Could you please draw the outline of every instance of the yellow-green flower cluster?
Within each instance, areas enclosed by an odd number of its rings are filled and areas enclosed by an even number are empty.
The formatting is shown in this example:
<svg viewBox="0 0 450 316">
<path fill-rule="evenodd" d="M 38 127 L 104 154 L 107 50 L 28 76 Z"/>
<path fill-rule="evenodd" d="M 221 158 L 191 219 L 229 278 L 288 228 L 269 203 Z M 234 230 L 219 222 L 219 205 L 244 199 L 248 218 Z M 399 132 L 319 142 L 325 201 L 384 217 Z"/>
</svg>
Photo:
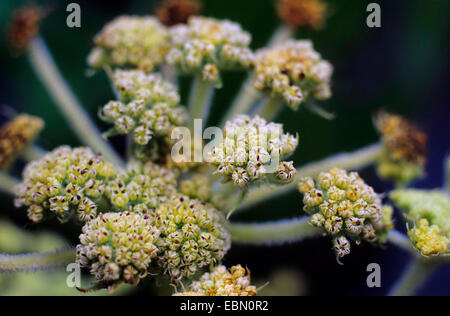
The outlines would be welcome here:
<svg viewBox="0 0 450 316">
<path fill-rule="evenodd" d="M 150 74 L 148 75 L 141 71 L 125 71 L 119 70 L 114 73 L 113 84 L 121 96 L 122 101 L 112 101 L 104 106 L 101 115 L 102 119 L 108 122 L 114 123 L 114 128 L 109 134 L 132 134 L 135 142 L 140 145 L 147 145 L 153 137 L 168 137 L 175 126 L 183 125 L 187 119 L 187 115 L 184 107 L 179 106 L 180 97 L 174 86 L 162 80 L 158 75 Z"/>
<path fill-rule="evenodd" d="M 242 30 L 241 25 L 226 20 L 222 21 L 211 18 L 199 17 L 191 17 L 186 25 L 178 25 L 171 28 L 170 32 L 172 47 L 166 58 L 168 64 L 176 66 L 182 73 L 191 74 L 201 74 L 204 80 L 211 82 L 220 82 L 220 70 L 244 69 L 251 67 L 253 60 L 253 55 L 249 47 L 251 40 L 250 34 Z"/>
<path fill-rule="evenodd" d="M 349 254 L 351 249 L 350 240 L 354 240 L 358 244 L 363 240 L 373 243 L 385 241 L 385 235 L 392 226 L 392 209 L 383 209 L 380 196 L 374 192 L 373 188 L 369 186 L 354 172 L 348 173 L 344 170 L 335 168 L 327 172 L 320 173 L 315 182 L 311 177 L 302 178 L 299 183 L 298 188 L 303 195 L 304 211 L 311 215 L 310 223 L 314 226 L 322 228 L 327 234 L 333 237 L 334 248 L 338 257 L 343 257 Z"/>
<path fill-rule="evenodd" d="M 303 101 L 310 99 L 316 99 L 321 100 L 330 98 L 332 94 L 330 87 L 330 83 L 333 72 L 333 68 L 331 64 L 323 59 L 319 53 L 314 50 L 312 42 L 308 40 L 301 40 L 297 41 L 292 41 L 273 47 L 263 49 L 255 53 L 255 78 L 254 85 L 255 89 L 272 93 L 272 95 L 282 97 L 285 101 L 292 109 L 296 110 Z"/>
<path fill-rule="evenodd" d="M 173 296 L 254 296 L 258 293 L 256 287 L 251 285 L 250 272 L 251 271 L 245 270 L 241 265 L 233 266 L 229 272 L 225 266 L 219 265 L 210 273 L 205 273 L 199 280 L 192 283 L 185 292 L 176 294 Z"/>
<path fill-rule="evenodd" d="M 96 155 L 89 148 L 79 148 L 73 149 L 65 145 L 47 154 L 40 160 L 29 163 L 23 172 L 23 182 L 17 187 L 15 203 L 16 207 L 28 206 L 28 217 L 35 223 L 42 221 L 46 214 L 56 216 L 62 223 L 68 220 L 76 213 L 81 221 L 88 221 L 96 217 L 100 206 L 104 204 L 103 196 L 108 182 L 113 179 L 117 170 L 109 163 L 104 161 L 100 155 Z"/>
<path fill-rule="evenodd" d="M 212 149 L 208 154 L 208 162 L 218 166 L 217 173 L 221 175 L 228 181 L 233 181 L 236 186 L 241 188 L 245 188 L 251 183 L 261 180 L 267 180 L 276 183 L 288 183 L 294 180 L 296 174 L 296 170 L 291 162 L 281 161 L 286 157 L 293 153 L 298 144 L 298 137 L 283 132 L 283 125 L 274 123 L 268 123 L 263 119 L 258 116 L 251 118 L 246 115 L 237 115 L 234 119 L 226 123 L 224 131 L 223 141 Z"/>
<path fill-rule="evenodd" d="M 105 193 L 110 203 L 113 210 L 120 211 L 128 211 L 141 214 L 147 214 L 159 206 L 159 204 L 168 200 L 170 196 L 176 193 L 176 189 L 178 173 L 175 170 L 169 169 L 151 162 L 142 163 L 138 161 L 133 161 L 128 164 L 127 172 L 119 174 L 112 180 L 108 184 L 106 188 Z"/>
<path fill-rule="evenodd" d="M 137 285 L 141 279 L 145 278 L 148 274 L 148 269 L 153 259 L 157 257 L 158 250 L 156 243 L 159 236 L 159 231 L 151 225 L 148 216 L 134 213 L 125 212 L 123 213 L 111 213 L 101 214 L 95 219 L 87 223 L 83 228 L 83 232 L 80 236 L 80 243 L 77 247 L 77 262 L 80 266 L 89 268 L 92 275 L 104 284 L 112 289 L 121 282 L 125 282 L 133 285 Z"/>
<path fill-rule="evenodd" d="M 161 232 L 157 245 L 160 251 L 157 264 L 175 281 L 185 278 L 191 278 L 199 269 L 221 261 L 228 250 L 230 246 L 230 237 L 225 227 L 225 221 L 218 211 L 210 207 L 204 202 L 194 200 L 182 195 L 174 195 L 167 203 L 163 203 L 153 212 L 149 215 L 151 219 L 151 224 Z"/>
<path fill-rule="evenodd" d="M 438 191 L 406 190 L 398 190 L 391 193 L 390 198 L 401 208 L 408 220 L 412 222 L 414 226 L 409 233 L 415 247 L 425 256 L 432 255 L 438 255 L 448 253 L 448 248 L 450 244 L 450 199 L 446 193 Z"/>
<path fill-rule="evenodd" d="M 110 66 L 114 67 L 139 69 L 150 73 L 156 67 L 163 63 L 170 46 L 168 30 L 155 18 L 150 16 L 139 17 L 135 16 L 120 16 L 107 24 L 99 34 L 94 39 L 95 47 L 88 58 L 88 62 L 91 67 L 98 68 Z"/>
<path fill-rule="evenodd" d="M 39 118 L 27 115 L 20 115 L 0 128 L 0 169 L 6 169 L 11 166 L 11 165 L 23 149 L 31 143 L 32 143 L 44 127 L 44 122 Z"/>
<path fill-rule="evenodd" d="M 381 113 L 377 120 L 377 126 L 382 136 L 385 147 L 385 149 L 377 165 L 377 171 L 380 177 L 392 180 L 398 185 L 402 186 L 407 184 L 413 180 L 422 176 L 424 172 L 424 167 L 426 162 L 427 150 L 426 148 L 427 138 L 426 134 L 416 126 L 399 116 L 385 113 Z"/>
<path fill-rule="evenodd" d="M 224 196 L 216 192 L 213 192 L 212 184 L 208 176 L 201 174 L 194 174 L 191 178 L 180 181 L 180 193 L 189 197 L 195 199 L 212 204 L 215 208 L 222 209 L 225 201 Z"/>
</svg>

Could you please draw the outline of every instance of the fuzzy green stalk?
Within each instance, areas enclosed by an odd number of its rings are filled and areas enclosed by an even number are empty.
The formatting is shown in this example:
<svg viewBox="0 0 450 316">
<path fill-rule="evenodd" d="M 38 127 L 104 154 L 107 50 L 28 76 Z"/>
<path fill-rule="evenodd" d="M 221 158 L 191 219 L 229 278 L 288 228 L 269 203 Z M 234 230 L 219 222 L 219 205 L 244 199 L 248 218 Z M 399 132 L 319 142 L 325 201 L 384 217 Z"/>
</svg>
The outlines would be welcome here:
<svg viewBox="0 0 450 316">
<path fill-rule="evenodd" d="M 102 154 L 109 161 L 119 166 L 123 166 L 123 161 L 120 157 L 102 137 L 100 132 L 89 117 L 64 79 L 58 69 L 44 41 L 41 37 L 36 37 L 30 43 L 28 53 L 31 65 L 34 70 L 47 89 L 54 102 L 69 123 L 71 127 L 78 137 L 83 142 L 94 150 Z"/>
<path fill-rule="evenodd" d="M 378 160 L 383 151 L 384 146 L 380 143 L 376 143 L 363 148 L 355 152 L 338 154 L 320 161 L 316 162 L 297 168 L 297 178 L 289 184 L 281 186 L 275 186 L 255 188 L 250 189 L 245 201 L 240 206 L 237 211 L 250 208 L 251 207 L 258 204 L 281 195 L 286 194 L 296 189 L 299 178 L 308 176 L 313 177 L 317 176 L 321 172 L 325 172 L 335 167 L 350 170 L 357 171 L 366 167 L 372 164 Z"/>
<path fill-rule="evenodd" d="M 47 151 L 35 145 L 28 145 L 20 154 L 20 156 L 24 159 L 29 162 L 34 161 L 40 160 L 47 152 Z"/>
<path fill-rule="evenodd" d="M 258 107 L 254 113 L 265 119 L 268 121 L 271 121 L 279 114 L 283 107 L 284 102 L 285 102 L 283 98 L 278 96 L 274 96 L 262 102 Z"/>
<path fill-rule="evenodd" d="M 215 90 L 215 84 L 204 80 L 203 79 L 201 74 L 199 74 L 194 77 L 192 85 L 191 93 L 188 107 L 191 117 L 192 125 L 195 119 L 203 119 L 204 124 L 208 118 Z"/>
<path fill-rule="evenodd" d="M 20 182 L 20 181 L 2 171 L 0 171 L 0 191 L 5 193 L 13 195 L 15 194 L 14 189 Z"/>
<path fill-rule="evenodd" d="M 47 271 L 66 266 L 68 264 L 75 262 L 75 253 L 74 249 L 66 249 L 52 252 L 26 254 L 16 255 L 0 254 L 0 273 L 11 272 L 26 272 Z"/>
<path fill-rule="evenodd" d="M 309 217 L 304 217 L 287 220 L 283 220 L 275 222 L 250 224 L 242 223 L 230 223 L 229 230 L 233 242 L 242 244 L 259 245 L 279 245 L 291 242 L 294 242 L 321 235 L 323 232 L 319 229 L 309 224 L 308 221 Z"/>
<path fill-rule="evenodd" d="M 408 252 L 412 255 L 416 256 L 418 251 L 414 248 L 410 239 L 408 236 L 396 230 L 391 230 L 388 234 L 388 239 L 390 243 Z"/>
<path fill-rule="evenodd" d="M 285 24 L 281 24 L 276 30 L 271 37 L 267 45 L 269 47 L 277 46 L 286 42 L 294 36 L 294 30 L 290 27 Z"/>
<path fill-rule="evenodd" d="M 395 284 L 393 288 L 389 294 L 389 296 L 414 296 L 423 284 L 434 271 L 439 267 L 440 263 L 437 259 L 430 259 L 415 257 L 408 268 L 399 281 Z"/>
<path fill-rule="evenodd" d="M 220 125 L 220 126 L 224 126 L 226 122 L 232 119 L 235 114 L 248 114 L 256 101 L 261 98 L 261 93 L 255 89 L 254 89 L 253 85 L 253 81 L 251 78 L 247 78 L 243 84 L 238 94 L 233 103 L 225 115 Z"/>
</svg>

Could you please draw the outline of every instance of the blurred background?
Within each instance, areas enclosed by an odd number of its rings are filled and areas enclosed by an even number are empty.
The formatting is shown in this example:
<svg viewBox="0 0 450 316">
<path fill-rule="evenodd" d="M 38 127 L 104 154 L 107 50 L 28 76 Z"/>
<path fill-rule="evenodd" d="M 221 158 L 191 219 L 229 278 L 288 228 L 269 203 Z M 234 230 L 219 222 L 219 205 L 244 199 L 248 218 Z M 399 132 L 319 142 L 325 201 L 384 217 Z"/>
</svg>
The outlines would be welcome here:
<svg viewBox="0 0 450 316">
<path fill-rule="evenodd" d="M 276 120 L 285 124 L 285 130 L 300 133 L 301 142 L 294 159 L 297 166 L 340 152 L 354 150 L 379 140 L 372 123 L 373 114 L 382 109 L 401 114 L 418 123 L 429 134 L 429 157 L 426 177 L 414 183 L 414 187 L 431 189 L 443 186 L 443 161 L 450 148 L 450 103 L 448 73 L 449 65 L 450 31 L 448 15 L 450 4 L 448 0 L 415 0 L 377 1 L 382 7 L 382 27 L 370 29 L 366 25 L 368 0 L 323 0 L 331 5 L 331 14 L 324 29 L 318 30 L 302 30 L 297 33 L 297 38 L 310 38 L 319 52 L 335 66 L 332 89 L 335 97 L 321 104 L 337 115 L 337 119 L 329 122 L 302 109 L 295 113 L 286 108 Z M 257 282 L 272 281 L 265 294 L 356 295 L 384 295 L 401 275 L 409 261 L 409 255 L 391 245 L 381 250 L 367 245 L 353 248 L 352 254 L 343 260 L 344 267 L 337 264 L 329 238 L 321 238 L 282 247 L 266 248 L 234 246 L 224 260 L 225 265 L 240 264 L 248 266 Z M 108 21 L 121 14 L 151 14 L 158 1 L 146 0 L 108 1 L 74 1 L 82 6 L 82 28 L 66 28 L 66 6 L 70 1 L 33 1 L 54 8 L 43 22 L 41 31 L 62 72 L 87 110 L 102 129 L 107 129 L 96 117 L 98 108 L 114 97 L 106 77 L 102 72 L 88 78 L 86 58 L 92 46 L 92 38 Z M 0 103 L 10 106 L 18 113 L 24 112 L 44 118 L 46 126 L 37 143 L 49 150 L 63 144 L 75 146 L 80 145 L 31 69 L 26 56 L 12 57 L 5 42 L 8 20 L 13 10 L 26 2 L 8 0 L 0 2 Z M 279 23 L 272 0 L 204 0 L 204 15 L 236 21 L 253 35 L 253 48 L 262 48 Z M 0 194 L 0 221 L 9 220 L 0 226 L 0 252 L 28 251 L 27 241 L 8 250 L 13 234 L 1 234 L 11 224 L 24 229 L 30 234 L 47 236 L 47 230 L 59 234 L 60 243 L 76 243 L 79 230 L 69 225 L 61 225 L 56 222 L 33 226 L 27 220 L 25 211 L 14 209 L 11 198 Z M 301 196 L 293 193 L 236 216 L 237 221 L 264 221 L 298 216 L 301 209 Z M 227 109 L 245 76 L 239 73 L 225 75 L 223 89 L 217 92 L 210 123 L 215 124 Z M 450 295 L 450 266 L 437 270 L 418 293 L 422 295 Z M 17 292 L 12 291 L 12 276 L 0 277 L 0 294 L 39 294 L 39 281 L 25 281 Z M 382 288 L 369 289 L 366 285 L 368 263 L 379 263 L 382 270 Z M 391 184 L 378 179 L 371 167 L 362 172 L 363 178 L 379 192 L 389 192 L 392 188 Z M 54 281 L 47 285 L 52 294 L 77 294 L 61 285 Z M 154 290 L 150 282 L 129 293 L 147 295 Z M 188 79 L 180 82 L 184 101 L 189 87 Z M 401 217 L 397 215 L 396 228 L 405 232 L 405 225 Z M 118 150 L 123 151 L 121 139 L 113 139 Z M 20 165 L 12 172 L 20 176 Z M 5 117 L 0 116 L 0 125 Z"/>
</svg>

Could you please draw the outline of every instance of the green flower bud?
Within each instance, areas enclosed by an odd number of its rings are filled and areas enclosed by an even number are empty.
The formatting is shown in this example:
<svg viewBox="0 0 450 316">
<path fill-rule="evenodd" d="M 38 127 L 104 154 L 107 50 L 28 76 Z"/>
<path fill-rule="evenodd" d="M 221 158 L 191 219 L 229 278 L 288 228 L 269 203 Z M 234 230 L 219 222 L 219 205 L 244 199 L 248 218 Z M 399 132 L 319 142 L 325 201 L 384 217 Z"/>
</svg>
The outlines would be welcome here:
<svg viewBox="0 0 450 316">
<path fill-rule="evenodd" d="M 291 162 L 282 161 L 282 159 L 292 154 L 298 144 L 298 137 L 288 134 L 284 134 L 282 124 L 268 123 L 263 119 L 258 116 L 251 118 L 246 115 L 236 115 L 235 119 L 227 122 L 225 126 L 223 142 L 214 147 L 207 155 L 208 161 L 217 167 L 217 173 L 223 176 L 226 181 L 233 181 L 235 185 L 240 188 L 246 188 L 249 184 L 266 180 L 276 184 L 284 184 L 293 181 L 296 175 L 296 170 Z"/>
<path fill-rule="evenodd" d="M 88 62 L 91 67 L 100 68 L 108 66 L 126 68 L 136 68 L 147 72 L 151 72 L 158 66 L 164 62 L 164 58 L 168 51 L 170 46 L 168 42 L 169 38 L 167 29 L 154 17 L 144 17 L 120 16 L 107 24 L 99 34 L 94 39 L 95 47 L 88 58 Z"/>
<path fill-rule="evenodd" d="M 333 71 L 333 67 L 329 62 L 322 60 L 320 54 L 314 50 L 311 42 L 306 40 L 299 41 L 290 41 L 286 43 L 275 47 L 262 49 L 256 53 L 255 60 L 255 80 L 254 85 L 255 89 L 269 92 L 281 96 L 292 109 L 296 110 L 304 100 L 313 99 L 327 99 L 331 97 L 330 81 Z"/>
<path fill-rule="evenodd" d="M 183 278 L 190 278 L 200 269 L 214 263 L 220 262 L 230 247 L 230 237 L 224 225 L 224 220 L 221 214 L 213 208 L 208 207 L 206 203 L 190 199 L 186 196 L 180 195 L 175 195 L 168 201 L 160 205 L 156 210 L 149 215 L 151 220 L 152 225 L 160 230 L 161 234 L 157 244 L 160 251 L 158 259 L 158 265 L 174 280 L 180 280 Z"/>
<path fill-rule="evenodd" d="M 103 195 L 108 182 L 113 179 L 117 171 L 112 165 L 104 161 L 100 155 L 96 155 L 89 148 L 79 148 L 61 147 L 46 155 L 40 160 L 29 163 L 23 173 L 23 182 L 17 187 L 15 203 L 16 207 L 27 206 L 29 218 L 34 222 L 39 222 L 43 220 L 45 215 L 54 215 L 62 222 L 66 222 L 76 214 L 81 221 L 88 221 L 96 217 L 100 206 L 104 204 Z"/>
<path fill-rule="evenodd" d="M 416 226 L 409 232 L 414 245 L 423 255 L 435 255 L 447 253 L 450 237 L 450 198 L 444 192 L 438 191 L 408 190 L 398 190 L 391 193 L 390 197 L 400 208 L 404 213 L 407 219 Z M 448 247 L 443 247 L 446 243 Z"/>
<path fill-rule="evenodd" d="M 152 74 L 148 75 L 140 71 L 121 71 L 119 70 L 114 73 L 113 84 L 121 96 L 122 101 L 111 101 L 102 108 L 101 118 L 107 122 L 114 123 L 114 129 L 110 134 L 118 133 L 121 134 L 132 134 L 135 142 L 140 145 L 146 145 L 151 141 L 153 137 L 165 138 L 170 137 L 173 128 L 184 124 L 187 119 L 187 114 L 184 107 L 179 106 L 179 102 L 180 98 L 175 88 L 171 84 L 164 81 L 157 75 Z"/>
<path fill-rule="evenodd" d="M 381 197 L 375 193 L 373 189 L 362 180 L 357 173 L 348 173 L 343 170 L 336 168 L 319 174 L 316 182 L 311 178 L 302 178 L 299 183 L 298 189 L 303 195 L 304 210 L 311 215 L 310 223 L 314 226 L 323 228 L 326 233 L 334 237 L 334 247 L 338 257 L 342 257 L 350 253 L 350 239 L 359 244 L 362 239 L 372 243 L 385 243 L 387 233 L 392 227 L 392 209 L 383 207 L 381 203 Z"/>
<path fill-rule="evenodd" d="M 105 285 L 113 289 L 121 282 L 125 282 L 133 285 L 137 285 L 141 279 L 145 278 L 148 274 L 148 268 L 157 255 L 158 251 L 156 244 L 159 234 L 159 230 L 150 225 L 149 217 L 142 215 L 125 212 L 123 213 L 111 213 L 101 214 L 95 219 L 87 223 L 83 228 L 83 232 L 80 236 L 80 243 L 77 247 L 77 262 L 81 267 L 85 267 L 90 269 L 91 274 Z"/>
<path fill-rule="evenodd" d="M 176 66 L 181 72 L 189 74 L 202 74 L 204 80 L 212 82 L 220 82 L 220 76 L 219 71 L 224 70 L 243 69 L 248 68 L 252 65 L 253 59 L 253 54 L 249 47 L 251 36 L 246 32 L 244 32 L 238 24 L 228 21 L 222 21 L 210 18 L 200 17 L 191 17 L 186 25 L 178 25 L 171 28 L 170 32 L 172 47 L 166 58 L 168 64 Z"/>
</svg>

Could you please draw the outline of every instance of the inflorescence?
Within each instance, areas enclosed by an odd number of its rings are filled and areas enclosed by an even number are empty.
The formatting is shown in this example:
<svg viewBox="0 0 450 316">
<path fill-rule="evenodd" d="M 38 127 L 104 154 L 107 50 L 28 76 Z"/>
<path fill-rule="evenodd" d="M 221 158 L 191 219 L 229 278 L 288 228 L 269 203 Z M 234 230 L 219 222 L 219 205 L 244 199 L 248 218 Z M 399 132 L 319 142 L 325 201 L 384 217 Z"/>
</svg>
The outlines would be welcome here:
<svg viewBox="0 0 450 316">
<path fill-rule="evenodd" d="M 255 54 L 255 78 L 254 85 L 255 89 L 268 92 L 274 96 L 282 97 L 290 107 L 296 110 L 303 101 L 307 101 L 313 99 L 323 100 L 331 97 L 331 92 L 330 83 L 333 72 L 333 68 L 331 64 L 323 59 L 319 53 L 314 50 L 312 42 L 308 40 L 301 40 L 297 41 L 291 41 L 274 47 L 262 49 Z"/>
<path fill-rule="evenodd" d="M 252 66 L 253 58 L 253 54 L 249 47 L 251 40 L 250 34 L 242 30 L 239 24 L 234 23 L 230 21 L 222 21 L 211 18 L 199 17 L 191 17 L 186 25 L 178 25 L 171 28 L 170 33 L 172 47 L 166 58 L 168 64 L 176 66 L 182 73 L 189 74 L 200 74 L 203 80 L 216 83 L 220 83 L 220 70 L 246 69 Z"/>
<path fill-rule="evenodd" d="M 426 147 L 427 141 L 427 135 L 415 125 L 409 122 L 403 118 L 397 115 L 382 113 L 377 120 L 377 125 L 382 137 L 385 147 L 384 153 L 378 163 L 377 170 L 380 177 L 392 180 L 398 185 L 403 186 L 415 179 L 423 175 L 427 157 L 427 151 Z"/>
<path fill-rule="evenodd" d="M 224 130 L 224 140 L 208 153 L 208 161 L 218 167 L 216 173 L 222 175 L 225 181 L 233 181 L 234 185 L 240 188 L 245 188 L 250 184 L 260 180 L 275 183 L 288 183 L 294 180 L 296 172 L 292 162 L 283 161 L 284 158 L 292 154 L 298 145 L 298 137 L 284 133 L 282 124 L 268 123 L 263 119 L 258 116 L 251 118 L 246 115 L 237 115 L 233 120 L 226 123 Z"/>
<path fill-rule="evenodd" d="M 174 127 L 184 125 L 187 120 L 187 114 L 184 107 L 179 106 L 180 97 L 174 86 L 171 84 L 162 80 L 160 76 L 153 74 L 147 74 L 141 71 L 125 71 L 119 70 L 114 73 L 113 82 L 114 86 L 120 95 L 121 101 L 111 101 L 104 106 L 101 115 L 104 120 L 108 122 L 114 123 L 114 129 L 106 134 L 131 134 L 135 142 L 140 145 L 146 145 L 155 137 L 170 139 L 171 132 Z"/>
<path fill-rule="evenodd" d="M 387 207 L 383 208 L 380 196 L 374 192 L 373 188 L 367 185 L 355 172 L 350 173 L 336 168 L 320 174 L 315 181 L 311 177 L 302 178 L 299 183 L 298 188 L 303 195 L 304 211 L 311 215 L 310 223 L 314 226 L 322 228 L 327 234 L 333 237 L 333 242 L 336 255 L 340 258 L 350 254 L 351 248 L 350 240 L 354 240 L 358 244 L 363 240 L 373 243 L 382 243 L 386 241 L 386 234 L 392 227 L 392 209 Z"/>
<path fill-rule="evenodd" d="M 103 29 L 94 39 L 95 47 L 88 58 L 89 65 L 94 68 L 110 67 L 135 68 L 149 72 L 153 71 L 156 67 L 162 64 L 169 49 L 168 31 L 155 17 L 149 16 L 142 17 L 132 16 L 120 16 L 109 23 Z"/>
<path fill-rule="evenodd" d="M 438 191 L 404 190 L 398 190 L 391 193 L 390 197 L 401 209 L 404 213 L 406 217 L 414 226 L 408 231 L 413 243 L 413 244 L 420 253 L 425 256 L 446 254 L 449 252 L 450 240 L 450 199 L 446 193 Z"/>
<path fill-rule="evenodd" d="M 6 169 L 11 166 L 16 158 L 26 147 L 32 143 L 42 130 L 44 126 L 44 122 L 39 118 L 23 114 L 18 116 L 11 121 L 2 126 L 0 130 L 0 169 Z"/>
<path fill-rule="evenodd" d="M 187 23 L 190 17 L 198 15 L 201 9 L 202 5 L 198 0 L 165 0 L 156 10 L 156 14 L 160 20 L 167 26 L 173 26 L 179 24 L 183 24 Z"/>
<path fill-rule="evenodd" d="M 79 148 L 73 149 L 65 145 L 47 154 L 40 160 L 29 163 L 23 173 L 23 182 L 17 186 L 15 203 L 16 207 L 28 206 L 28 217 L 35 223 L 41 222 L 47 214 L 55 216 L 64 223 L 69 220 L 76 214 L 81 221 L 88 221 L 94 219 L 104 203 L 103 196 L 109 181 L 114 177 L 116 170 L 114 166 L 103 160 L 101 156 L 94 154 L 89 148 Z"/>
<path fill-rule="evenodd" d="M 251 271 L 244 269 L 241 265 L 233 266 L 229 272 L 225 266 L 220 265 L 214 268 L 214 270 L 210 273 L 205 273 L 199 280 L 192 283 L 184 292 L 175 294 L 174 296 L 255 296 L 257 293 L 257 288 L 251 285 L 250 272 Z"/>
<path fill-rule="evenodd" d="M 327 11 L 327 5 L 320 0 L 278 0 L 277 7 L 277 11 L 280 18 L 290 27 L 296 29 L 298 28 L 309 27 L 316 29 L 318 29 L 323 26 L 326 17 Z"/>
</svg>

